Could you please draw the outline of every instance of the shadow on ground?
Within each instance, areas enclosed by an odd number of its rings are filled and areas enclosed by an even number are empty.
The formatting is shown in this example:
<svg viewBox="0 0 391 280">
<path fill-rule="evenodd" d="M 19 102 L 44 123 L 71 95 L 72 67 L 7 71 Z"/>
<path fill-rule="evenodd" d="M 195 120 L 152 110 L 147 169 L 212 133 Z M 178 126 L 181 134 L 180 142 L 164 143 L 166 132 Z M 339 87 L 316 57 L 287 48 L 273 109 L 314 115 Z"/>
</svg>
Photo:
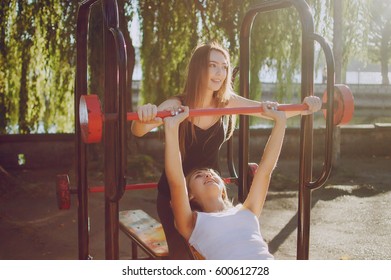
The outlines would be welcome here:
<svg viewBox="0 0 391 280">
<path fill-rule="evenodd" d="M 311 230 L 310 235 L 310 259 L 391 259 L 391 244 L 389 236 L 391 229 L 391 213 L 388 209 L 391 201 L 391 161 L 389 157 L 382 158 L 343 158 L 334 169 L 325 186 L 312 192 Z M 72 197 L 72 208 L 66 212 L 58 210 L 56 201 L 55 186 L 56 174 L 69 171 L 57 168 L 49 168 L 45 170 L 2 170 L 0 177 L 0 230 L 2 238 L 0 240 L 0 259 L 16 260 L 21 259 L 78 259 L 77 220 L 76 196 Z M 294 160 L 280 160 L 273 179 L 265 207 L 260 219 L 263 235 L 276 259 L 296 259 L 298 163 Z M 101 192 L 89 195 L 90 235 L 90 251 L 94 259 L 105 259 L 104 196 Z M 120 210 L 131 209 L 142 209 L 157 219 L 155 206 L 156 190 L 140 190 L 125 193 L 119 204 Z M 120 259 L 130 259 L 130 241 L 120 232 Z M 91 182 L 100 184 L 104 174 L 98 170 L 91 170 Z M 314 162 L 314 178 L 320 171 L 322 163 Z M 231 194 L 236 195 L 233 187 Z"/>
</svg>

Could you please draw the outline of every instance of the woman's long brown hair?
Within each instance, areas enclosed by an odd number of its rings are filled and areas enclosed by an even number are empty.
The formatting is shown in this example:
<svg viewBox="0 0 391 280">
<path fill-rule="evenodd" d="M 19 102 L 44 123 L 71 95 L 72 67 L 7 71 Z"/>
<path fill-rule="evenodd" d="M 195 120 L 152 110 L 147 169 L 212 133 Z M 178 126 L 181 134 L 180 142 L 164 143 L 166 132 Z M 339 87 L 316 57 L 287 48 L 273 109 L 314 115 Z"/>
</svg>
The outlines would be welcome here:
<svg viewBox="0 0 391 280">
<path fill-rule="evenodd" d="M 231 80 L 231 70 L 230 59 L 228 51 L 219 44 L 215 42 L 209 42 L 211 43 L 202 44 L 196 47 L 193 52 L 188 65 L 187 76 L 183 92 L 181 96 L 184 105 L 189 106 L 190 109 L 198 108 L 203 101 L 203 96 L 202 92 L 207 85 L 208 70 L 211 50 L 215 50 L 223 54 L 227 62 L 227 76 L 219 90 L 214 92 L 215 108 L 221 108 L 226 106 L 233 91 Z M 185 158 L 185 144 L 186 134 L 191 133 L 191 137 L 192 141 L 196 141 L 194 125 L 192 118 L 187 118 L 181 125 L 179 131 L 179 141 L 182 158 Z M 227 138 L 231 136 L 235 126 L 235 122 L 230 119 Z M 189 120 L 191 124 L 191 130 L 189 132 L 187 128 Z"/>
</svg>

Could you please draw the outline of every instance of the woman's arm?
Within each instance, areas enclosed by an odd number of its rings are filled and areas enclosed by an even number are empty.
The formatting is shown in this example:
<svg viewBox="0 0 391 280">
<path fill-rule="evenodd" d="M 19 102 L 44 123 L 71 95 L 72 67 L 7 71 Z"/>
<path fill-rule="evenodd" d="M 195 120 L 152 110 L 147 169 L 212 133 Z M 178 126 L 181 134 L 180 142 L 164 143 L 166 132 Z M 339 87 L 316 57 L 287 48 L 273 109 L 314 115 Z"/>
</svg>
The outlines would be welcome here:
<svg viewBox="0 0 391 280">
<path fill-rule="evenodd" d="M 179 148 L 178 132 L 179 124 L 188 116 L 189 112 L 188 107 L 182 107 L 184 111 L 173 117 L 168 117 L 164 118 L 165 138 L 165 170 L 170 188 L 171 198 L 171 205 L 173 212 L 176 227 L 181 235 L 188 241 L 193 230 L 193 214 L 190 206 L 184 173 L 183 174 L 181 155 Z"/>
<path fill-rule="evenodd" d="M 147 104 L 140 106 L 138 106 L 137 111 L 138 116 L 140 120 L 132 121 L 131 127 L 131 131 L 135 136 L 140 137 L 144 136 L 147 133 L 153 129 L 163 124 L 162 118 L 157 118 L 156 115 L 158 111 L 169 110 L 174 107 L 177 107 L 181 105 L 180 100 L 176 98 L 172 98 L 165 101 L 158 106 L 151 104 Z"/>
<path fill-rule="evenodd" d="M 275 121 L 275 124 L 272 130 L 271 134 L 265 147 L 263 155 L 255 175 L 248 195 L 242 206 L 252 211 L 257 217 L 261 214 L 268 190 L 272 173 L 277 163 L 280 153 L 285 133 L 286 123 L 286 117 L 284 113 L 268 108 L 269 107 L 273 108 L 276 103 L 270 103 L 266 102 L 263 105 L 264 114 Z"/>
<path fill-rule="evenodd" d="M 287 118 L 302 114 L 305 115 L 313 113 L 321 109 L 322 103 L 322 102 L 319 97 L 315 96 L 308 96 L 303 100 L 303 104 L 307 104 L 309 108 L 308 110 L 304 111 L 286 111 L 285 113 Z M 262 106 L 263 102 L 256 101 L 249 99 L 243 97 L 233 93 L 231 96 L 228 105 L 226 106 L 230 108 L 237 107 L 249 107 Z M 253 114 L 248 114 L 250 115 L 263 118 L 270 119 L 270 118 L 260 113 L 255 113 Z"/>
</svg>

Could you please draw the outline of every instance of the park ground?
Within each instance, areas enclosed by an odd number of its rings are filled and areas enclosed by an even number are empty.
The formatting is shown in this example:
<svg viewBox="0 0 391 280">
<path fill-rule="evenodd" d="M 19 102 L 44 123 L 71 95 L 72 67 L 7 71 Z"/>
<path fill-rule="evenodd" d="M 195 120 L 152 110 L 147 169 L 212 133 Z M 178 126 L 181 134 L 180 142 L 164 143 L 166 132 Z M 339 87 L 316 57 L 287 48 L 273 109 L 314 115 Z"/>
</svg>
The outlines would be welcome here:
<svg viewBox="0 0 391 280">
<path fill-rule="evenodd" d="M 391 260 L 391 213 L 390 209 L 391 199 L 391 157 L 350 157 L 340 159 L 333 169 L 330 177 L 323 187 L 312 192 L 311 228 L 309 258 L 316 260 L 338 260 L 342 259 L 361 260 Z M 0 178 L 0 260 L 65 260 L 78 258 L 77 223 L 77 212 L 76 197 L 72 196 L 72 205 L 70 210 L 58 210 L 57 206 L 55 185 L 56 175 L 65 171 L 59 168 L 4 170 Z M 264 210 L 260 218 L 263 235 L 276 259 L 291 260 L 296 258 L 297 215 L 298 194 L 297 190 L 298 172 L 298 162 L 292 159 L 281 159 L 276 170 Z M 90 230 L 90 253 L 94 259 L 105 259 L 104 206 L 104 196 L 101 192 L 89 196 Z M 127 191 L 120 202 L 120 209 L 142 209 L 157 218 L 155 206 L 156 190 Z M 130 241 L 120 232 L 120 259 L 130 259 Z M 321 164 L 314 161 L 314 175 L 321 168 Z M 97 178 L 102 178 L 101 172 L 96 170 Z"/>
</svg>

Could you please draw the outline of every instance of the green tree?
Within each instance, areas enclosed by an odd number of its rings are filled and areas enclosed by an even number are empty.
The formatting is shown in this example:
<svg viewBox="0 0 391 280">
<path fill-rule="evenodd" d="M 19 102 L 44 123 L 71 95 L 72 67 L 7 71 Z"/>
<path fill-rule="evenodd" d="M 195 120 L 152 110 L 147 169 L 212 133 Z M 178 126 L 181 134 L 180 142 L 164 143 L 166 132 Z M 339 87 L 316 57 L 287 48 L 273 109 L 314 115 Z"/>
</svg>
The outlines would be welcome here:
<svg viewBox="0 0 391 280">
<path fill-rule="evenodd" d="M 0 6 L 0 133 L 72 132 L 74 128 L 73 99 L 75 64 L 75 35 L 77 8 L 79 4 L 77 0 L 2 0 Z M 169 97 L 181 93 L 187 63 L 193 48 L 200 42 L 214 40 L 222 42 L 230 51 L 233 66 L 238 65 L 239 53 L 239 37 L 242 19 L 250 6 L 263 0 L 231 0 L 217 1 L 195 0 L 145 0 L 141 1 L 117 0 L 120 16 L 120 26 L 126 40 L 128 55 L 128 80 L 131 81 L 135 59 L 135 50 L 129 32 L 129 23 L 137 12 L 141 25 L 142 43 L 140 51 L 143 76 L 141 102 L 159 103 Z M 301 23 L 294 9 L 290 8 L 263 14 L 256 18 L 252 29 L 251 46 L 251 98 L 257 99 L 261 98 L 261 82 L 258 77 L 261 70 L 270 69 L 276 72 L 279 89 L 276 99 L 280 101 L 288 101 L 296 93 L 291 87 L 293 76 L 300 73 L 301 55 Z M 377 37 L 368 28 L 371 19 L 373 27 L 383 26 L 383 51 L 370 52 L 384 58 L 380 60 L 388 62 L 389 52 L 389 13 L 383 13 L 379 22 L 376 16 L 368 17 L 368 5 L 379 1 L 361 1 L 345 0 L 342 7 L 343 19 L 341 26 L 343 34 L 342 39 L 341 72 L 344 73 L 350 58 L 354 55 L 361 55 L 365 52 L 368 40 Z M 89 90 L 94 93 L 103 94 L 103 68 L 101 34 L 102 27 L 100 5 L 95 5 L 91 10 L 89 60 Z M 314 16 L 316 32 L 332 41 L 333 12 L 331 8 L 335 0 L 308 0 Z M 387 63 L 382 62 L 382 72 L 386 72 Z M 374 42 L 370 46 L 378 46 Z"/>
<path fill-rule="evenodd" d="M 388 76 L 388 65 L 391 55 L 391 3 L 388 1 L 372 0 L 370 7 L 369 5 L 370 26 L 368 54 L 370 61 L 381 64 L 382 84 L 389 85 L 390 83 Z"/>
<path fill-rule="evenodd" d="M 192 50 L 198 43 L 213 40 L 217 40 L 227 47 L 231 55 L 232 65 L 238 65 L 239 59 L 239 37 L 242 20 L 249 7 L 261 1 L 249 0 L 245 1 L 231 0 L 220 1 L 190 0 L 185 1 L 173 0 L 165 1 L 150 0 L 139 2 L 139 12 L 142 29 L 143 39 L 141 48 L 142 70 L 143 74 L 141 103 L 159 103 L 171 96 L 181 92 L 184 79 L 185 68 Z M 259 99 L 261 95 L 261 83 L 258 75 L 263 66 L 277 71 L 277 79 L 279 86 L 278 100 L 290 99 L 294 91 L 290 88 L 294 75 L 300 71 L 301 41 L 301 25 L 297 14 L 292 8 L 265 14 L 257 17 L 253 25 L 251 41 L 251 98 Z M 316 28 L 324 32 L 326 26 L 319 23 L 326 18 L 319 16 L 325 14 L 324 1 L 311 0 L 309 4 L 313 6 L 316 22 Z"/>
<path fill-rule="evenodd" d="M 40 130 L 49 131 L 54 127 L 59 131 L 73 131 L 73 112 L 67 104 L 74 105 L 71 93 L 74 82 L 74 73 L 73 69 L 75 53 L 74 48 L 74 29 L 77 1 L 54 0 L 34 1 L 11 0 L 2 2 L 0 7 L 1 23 L 1 56 L 0 63 L 1 75 L 0 90 L 2 94 L 0 101 L 0 133 L 35 133 Z"/>
<path fill-rule="evenodd" d="M 11 63 L 10 58 L 12 54 L 8 43 L 9 39 L 9 27 L 5 24 L 12 13 L 11 1 L 9 0 L 7 1 L 2 1 L 0 4 L 0 133 L 5 134 L 7 125 L 10 121 L 11 117 L 9 112 L 12 105 L 9 99 L 9 87 L 13 82 L 10 76 L 9 70 L 11 67 Z"/>
<path fill-rule="evenodd" d="M 185 1 L 175 0 L 167 1 L 148 0 L 139 2 L 139 13 L 143 36 L 140 54 L 141 54 L 143 78 L 142 84 L 143 100 L 150 102 L 159 103 L 168 97 L 179 93 L 182 85 L 185 65 L 192 49 L 197 44 L 197 17 L 194 11 L 194 1 Z"/>
</svg>

